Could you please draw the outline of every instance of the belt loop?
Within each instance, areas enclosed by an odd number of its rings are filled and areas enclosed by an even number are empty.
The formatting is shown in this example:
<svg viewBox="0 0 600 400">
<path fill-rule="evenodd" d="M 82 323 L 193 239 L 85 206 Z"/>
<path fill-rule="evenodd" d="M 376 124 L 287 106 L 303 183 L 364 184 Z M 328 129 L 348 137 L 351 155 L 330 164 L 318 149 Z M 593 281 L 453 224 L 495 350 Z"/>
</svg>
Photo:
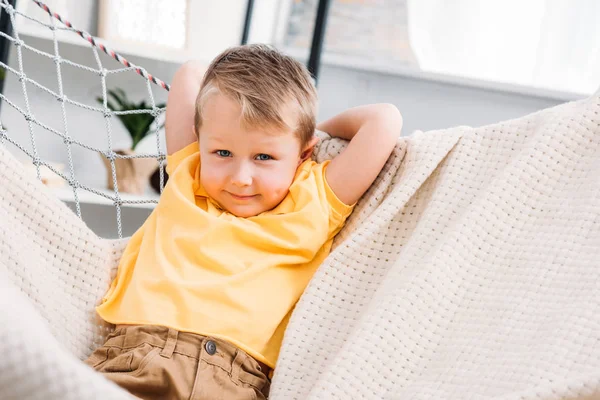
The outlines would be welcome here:
<svg viewBox="0 0 600 400">
<path fill-rule="evenodd" d="M 245 354 L 240 349 L 236 349 L 236 354 L 232 362 L 231 373 L 231 379 L 236 383 L 238 382 L 239 376 L 239 372 L 241 368 L 242 363 L 244 362 Z"/>
<path fill-rule="evenodd" d="M 168 336 L 165 345 L 163 349 L 160 353 L 161 356 L 167 358 L 171 358 L 172 355 L 174 351 L 177 341 L 178 335 L 178 331 L 174 329 L 170 328 L 169 328 L 168 332 Z"/>
</svg>

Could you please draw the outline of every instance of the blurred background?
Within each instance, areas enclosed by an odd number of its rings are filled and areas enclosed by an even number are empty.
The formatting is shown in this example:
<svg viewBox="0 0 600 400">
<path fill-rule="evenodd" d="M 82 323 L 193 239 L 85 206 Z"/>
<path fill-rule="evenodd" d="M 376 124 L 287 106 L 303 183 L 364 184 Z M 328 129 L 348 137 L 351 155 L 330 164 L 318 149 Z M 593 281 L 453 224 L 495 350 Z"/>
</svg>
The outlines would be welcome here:
<svg viewBox="0 0 600 400">
<path fill-rule="evenodd" d="M 206 63 L 227 47 L 244 43 L 269 43 L 313 68 L 320 96 L 319 121 L 351 107 L 367 103 L 386 102 L 395 104 L 404 116 L 403 136 L 418 130 L 436 130 L 461 125 L 479 126 L 517 117 L 568 101 L 584 98 L 596 92 L 600 85 L 600 2 L 595 0 L 256 0 L 46 0 L 46 4 L 77 28 L 87 32 L 135 64 L 168 83 L 182 62 L 193 59 Z M 80 103 L 99 107 L 97 97 L 102 95 L 102 82 L 97 73 L 63 64 L 60 78 L 53 60 L 31 51 L 22 51 L 23 71 L 28 77 L 55 91 L 62 84 L 66 96 Z M 66 105 L 69 135 L 93 147 L 106 148 L 106 126 L 101 114 Z M 154 84 L 149 87 L 141 76 L 130 73 L 109 75 L 106 80 L 107 90 L 121 90 L 134 105 L 147 98 L 151 89 L 155 103 L 165 103 L 168 92 Z M 106 169 L 100 157 L 92 157 L 87 149 L 73 147 L 71 157 L 80 181 L 92 187 L 106 189 Z M 27 84 L 29 106 L 37 119 L 51 126 L 63 127 L 63 113 L 55 97 L 33 85 Z M 97 69 L 98 64 L 88 42 L 72 32 L 57 32 L 57 46 L 62 58 Z M 115 237 L 113 203 L 90 199 L 80 202 L 88 224 L 103 237 Z M 51 30 L 19 15 L 15 29 L 28 45 L 52 55 L 56 50 Z M 64 166 L 69 160 L 62 138 L 40 131 L 36 143 L 40 157 Z M 31 146 L 26 121 L 18 111 L 3 104 L 0 117 L 10 136 L 25 147 Z M 3 94 L 20 106 L 25 106 L 22 86 L 16 75 L 7 73 L 4 81 Z M 112 121 L 112 149 L 131 148 L 132 136 L 123 125 Z M 19 12 L 49 24 L 49 15 L 31 0 L 17 0 L 15 6 Z M 130 206 L 126 234 L 131 234 L 151 211 L 153 205 Z M 156 135 L 150 135 L 135 148 L 141 152 L 156 151 Z M 7 65 L 20 70 L 16 46 L 8 46 Z M 104 68 L 116 69 L 124 67 L 105 54 L 99 54 Z M 157 194 L 148 188 L 131 198 L 157 198 Z M 57 186 L 56 193 L 71 206 L 72 198 Z M 315 31 L 322 33 L 315 42 Z"/>
</svg>

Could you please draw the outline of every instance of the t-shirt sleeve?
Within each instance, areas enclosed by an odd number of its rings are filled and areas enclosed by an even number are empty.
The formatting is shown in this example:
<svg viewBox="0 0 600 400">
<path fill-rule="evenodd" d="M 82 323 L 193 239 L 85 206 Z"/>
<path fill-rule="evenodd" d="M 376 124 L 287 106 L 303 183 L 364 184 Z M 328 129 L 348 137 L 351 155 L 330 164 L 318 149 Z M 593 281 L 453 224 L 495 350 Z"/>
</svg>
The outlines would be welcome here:
<svg viewBox="0 0 600 400">
<path fill-rule="evenodd" d="M 194 154 L 199 152 L 199 145 L 197 141 L 196 141 L 188 145 L 187 146 L 172 154 L 167 156 L 167 163 L 166 170 L 167 174 L 172 175 L 172 174 L 183 160 L 188 157 Z"/>
<path fill-rule="evenodd" d="M 330 162 L 330 160 L 320 163 L 320 173 L 322 176 L 322 189 L 330 209 L 329 218 L 329 237 L 331 237 L 338 233 L 344 225 L 346 220 L 353 211 L 355 204 L 351 205 L 348 205 L 338 198 L 329 185 L 327 181 L 325 172 Z"/>
</svg>

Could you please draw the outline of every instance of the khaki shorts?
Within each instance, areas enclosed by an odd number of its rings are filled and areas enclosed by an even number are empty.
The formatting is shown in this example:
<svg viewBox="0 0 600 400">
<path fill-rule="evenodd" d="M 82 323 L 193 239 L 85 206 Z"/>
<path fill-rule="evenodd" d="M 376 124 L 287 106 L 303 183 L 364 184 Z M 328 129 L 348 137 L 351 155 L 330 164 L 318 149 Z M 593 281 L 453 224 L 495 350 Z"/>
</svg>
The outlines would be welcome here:
<svg viewBox="0 0 600 400">
<path fill-rule="evenodd" d="M 105 344 L 92 353 L 85 363 L 138 398 L 147 399 L 267 399 L 270 384 L 263 366 L 243 351 L 224 341 L 160 326 L 118 325 L 115 330 L 109 335 Z"/>
</svg>

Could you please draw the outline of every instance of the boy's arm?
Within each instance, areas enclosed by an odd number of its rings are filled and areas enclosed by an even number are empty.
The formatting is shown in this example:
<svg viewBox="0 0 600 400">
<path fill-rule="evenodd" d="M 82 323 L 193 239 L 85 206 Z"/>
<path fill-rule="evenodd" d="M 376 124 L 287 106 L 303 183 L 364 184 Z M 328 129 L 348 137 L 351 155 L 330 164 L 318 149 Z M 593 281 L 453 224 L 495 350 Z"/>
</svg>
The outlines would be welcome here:
<svg viewBox="0 0 600 400">
<path fill-rule="evenodd" d="M 198 94 L 206 67 L 198 61 L 189 61 L 182 65 L 176 72 L 172 82 L 167 101 L 165 126 L 166 134 L 167 154 L 170 155 L 196 141 L 197 139 L 194 129 L 194 118 L 196 98 Z"/>
<path fill-rule="evenodd" d="M 318 124 L 317 129 L 334 136 L 349 140 L 350 142 L 345 150 L 338 156 L 332 160 L 325 173 L 328 184 L 339 199 L 346 204 L 353 204 L 366 192 L 381 170 L 389 157 L 400 135 L 402 126 L 402 117 L 396 106 L 389 104 L 373 104 L 352 108 L 324 122 Z"/>
</svg>

